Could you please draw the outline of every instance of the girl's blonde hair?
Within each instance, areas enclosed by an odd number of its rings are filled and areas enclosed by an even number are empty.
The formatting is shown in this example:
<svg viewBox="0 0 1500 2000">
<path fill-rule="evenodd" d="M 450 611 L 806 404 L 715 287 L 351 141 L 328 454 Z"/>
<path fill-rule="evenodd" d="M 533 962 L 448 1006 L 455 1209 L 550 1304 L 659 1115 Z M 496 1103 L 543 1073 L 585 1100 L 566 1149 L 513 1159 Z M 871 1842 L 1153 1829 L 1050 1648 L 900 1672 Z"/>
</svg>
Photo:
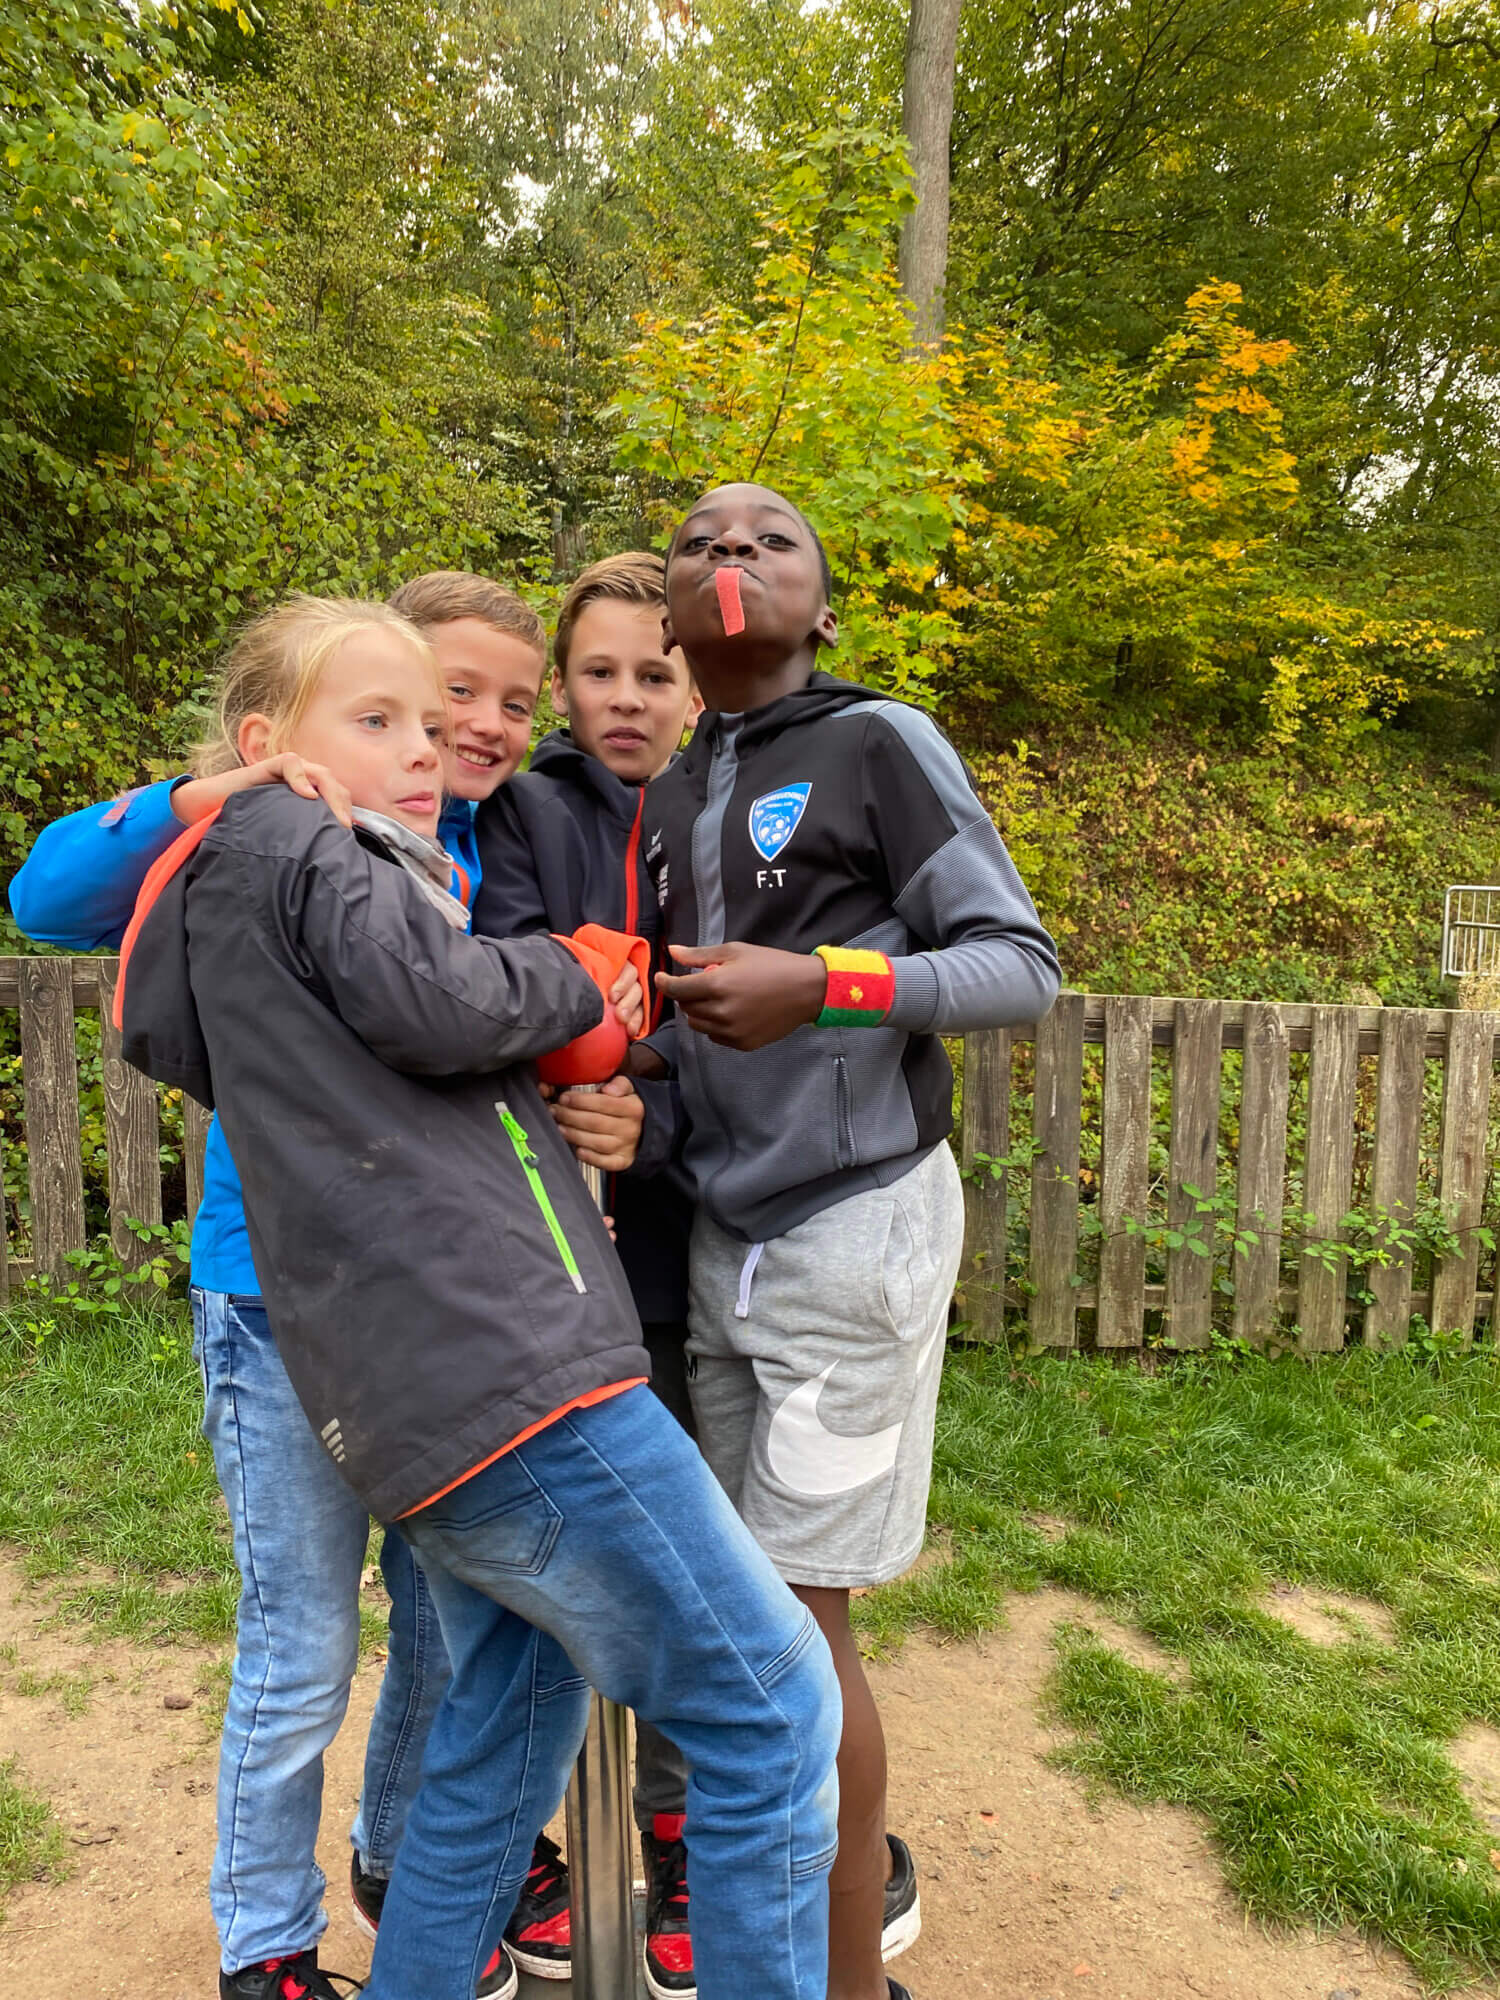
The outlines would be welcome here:
<svg viewBox="0 0 1500 2000">
<path fill-rule="evenodd" d="M 254 619 L 236 638 L 221 670 L 213 696 L 216 728 L 194 747 L 190 765 L 196 777 L 217 776 L 242 766 L 237 740 L 240 726 L 249 715 L 264 715 L 271 724 L 273 745 L 282 748 L 314 695 L 323 670 L 346 640 L 377 628 L 396 631 L 429 666 L 446 707 L 446 692 L 433 650 L 414 623 L 383 603 L 297 594 Z"/>
</svg>

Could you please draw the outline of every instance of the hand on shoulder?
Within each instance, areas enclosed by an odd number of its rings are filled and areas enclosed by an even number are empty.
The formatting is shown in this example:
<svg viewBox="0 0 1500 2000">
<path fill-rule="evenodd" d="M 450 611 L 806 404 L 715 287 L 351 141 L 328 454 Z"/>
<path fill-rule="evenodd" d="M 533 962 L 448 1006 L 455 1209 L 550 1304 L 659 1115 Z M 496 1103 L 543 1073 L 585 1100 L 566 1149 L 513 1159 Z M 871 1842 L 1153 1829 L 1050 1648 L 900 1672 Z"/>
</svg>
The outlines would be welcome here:
<svg viewBox="0 0 1500 2000">
<path fill-rule="evenodd" d="M 189 826 L 217 809 L 236 792 L 279 783 L 306 799 L 321 799 L 345 827 L 352 827 L 352 802 L 346 788 L 327 767 L 309 761 L 291 752 L 283 752 L 258 762 L 207 778 L 192 779 L 175 787 L 170 797 L 173 815 Z"/>
</svg>

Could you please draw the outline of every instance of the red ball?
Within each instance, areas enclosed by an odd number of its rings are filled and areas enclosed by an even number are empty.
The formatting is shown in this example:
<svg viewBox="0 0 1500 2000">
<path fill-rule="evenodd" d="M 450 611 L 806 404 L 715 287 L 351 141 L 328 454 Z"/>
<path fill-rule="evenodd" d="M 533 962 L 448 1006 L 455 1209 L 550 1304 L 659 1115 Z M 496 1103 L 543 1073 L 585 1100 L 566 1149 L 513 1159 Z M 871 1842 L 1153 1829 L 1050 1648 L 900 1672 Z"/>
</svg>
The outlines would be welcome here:
<svg viewBox="0 0 1500 2000">
<path fill-rule="evenodd" d="M 536 1065 L 542 1082 L 564 1088 L 606 1082 L 620 1071 L 628 1046 L 626 1033 L 612 1007 L 608 1005 L 602 1022 L 562 1047 L 541 1057 Z"/>
</svg>

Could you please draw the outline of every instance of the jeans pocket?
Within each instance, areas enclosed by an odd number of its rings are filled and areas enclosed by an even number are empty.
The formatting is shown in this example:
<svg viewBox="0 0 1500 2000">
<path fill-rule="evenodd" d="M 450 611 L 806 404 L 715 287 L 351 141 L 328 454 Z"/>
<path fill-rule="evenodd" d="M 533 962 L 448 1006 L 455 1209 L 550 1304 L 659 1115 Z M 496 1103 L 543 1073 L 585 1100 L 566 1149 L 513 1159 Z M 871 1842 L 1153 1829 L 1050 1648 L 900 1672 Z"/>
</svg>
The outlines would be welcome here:
<svg viewBox="0 0 1500 2000">
<path fill-rule="evenodd" d="M 474 1577 L 541 1574 L 563 1525 L 563 1514 L 518 1463 L 513 1470 L 521 1476 L 500 1493 L 478 1491 L 466 1498 L 464 1487 L 415 1518 L 412 1525 L 419 1542 L 424 1528 L 439 1534 L 457 1574 Z"/>
</svg>

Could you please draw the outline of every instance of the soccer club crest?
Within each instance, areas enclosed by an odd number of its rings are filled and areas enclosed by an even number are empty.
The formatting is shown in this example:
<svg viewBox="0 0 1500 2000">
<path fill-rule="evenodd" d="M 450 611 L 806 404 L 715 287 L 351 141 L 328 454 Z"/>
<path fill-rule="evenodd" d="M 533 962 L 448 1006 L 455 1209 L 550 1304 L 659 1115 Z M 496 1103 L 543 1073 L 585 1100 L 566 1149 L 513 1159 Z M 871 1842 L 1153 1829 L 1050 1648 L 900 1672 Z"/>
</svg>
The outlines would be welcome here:
<svg viewBox="0 0 1500 2000">
<path fill-rule="evenodd" d="M 752 803 L 749 815 L 749 831 L 754 847 L 765 861 L 772 862 L 790 841 L 805 812 L 811 789 L 811 782 L 790 785 L 764 795 Z"/>
</svg>

